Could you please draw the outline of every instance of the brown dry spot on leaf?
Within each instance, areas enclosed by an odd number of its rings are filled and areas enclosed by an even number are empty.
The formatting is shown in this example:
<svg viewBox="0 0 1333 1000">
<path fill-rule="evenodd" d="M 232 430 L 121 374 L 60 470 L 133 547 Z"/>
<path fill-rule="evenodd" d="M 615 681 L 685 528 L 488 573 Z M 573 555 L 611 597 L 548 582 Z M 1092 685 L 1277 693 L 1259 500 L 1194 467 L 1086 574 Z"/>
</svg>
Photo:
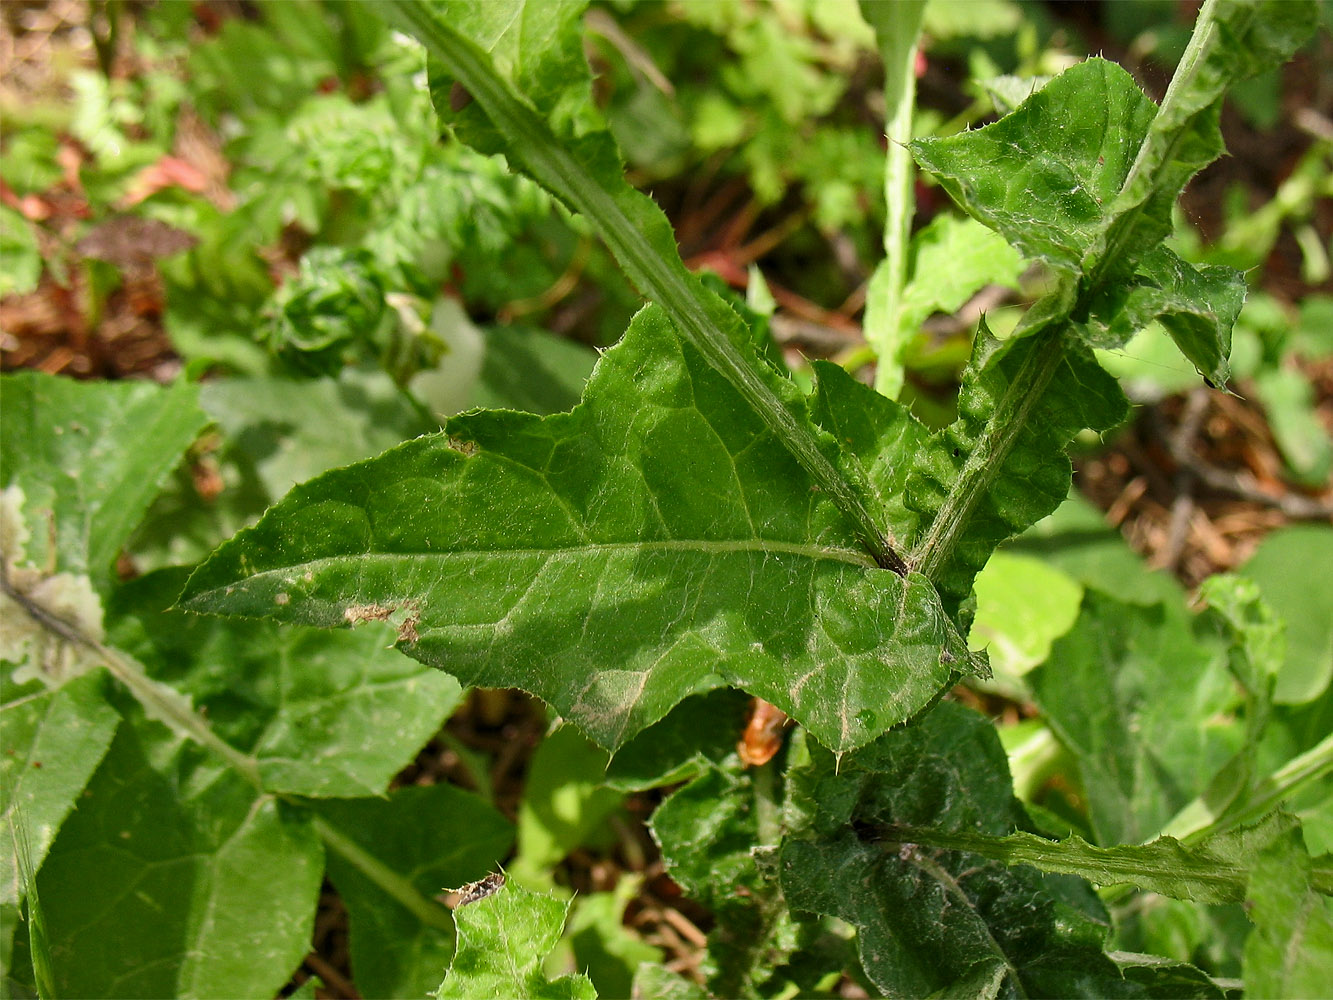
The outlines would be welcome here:
<svg viewBox="0 0 1333 1000">
<path fill-rule="evenodd" d="M 421 616 L 414 602 L 405 602 L 397 606 L 387 606 L 375 604 L 351 605 L 344 610 L 344 620 L 350 625 L 354 627 L 368 621 L 382 621 L 394 624 L 397 630 L 397 641 L 401 643 L 412 643 L 418 640 L 417 625 Z M 402 612 L 406 612 L 400 621 L 395 622 L 394 618 Z"/>
</svg>

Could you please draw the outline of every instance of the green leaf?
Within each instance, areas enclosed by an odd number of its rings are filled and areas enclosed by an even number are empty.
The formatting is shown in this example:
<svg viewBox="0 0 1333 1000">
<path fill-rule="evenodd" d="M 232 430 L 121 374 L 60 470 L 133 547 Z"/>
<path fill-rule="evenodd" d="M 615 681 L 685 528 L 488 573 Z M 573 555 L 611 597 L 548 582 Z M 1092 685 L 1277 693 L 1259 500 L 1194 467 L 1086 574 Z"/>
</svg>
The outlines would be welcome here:
<svg viewBox="0 0 1333 1000">
<path fill-rule="evenodd" d="M 1077 618 L 1083 592 L 1083 587 L 1065 573 L 1035 558 L 1001 551 L 993 554 L 975 580 L 977 607 L 968 642 L 973 648 L 986 647 L 992 667 L 1012 681 L 1047 659 L 1053 641 L 1068 631 Z"/>
<path fill-rule="evenodd" d="M 970 594 L 975 574 L 983 567 L 997 544 L 1023 531 L 1055 509 L 1068 495 L 1073 471 L 1063 447 L 1081 429 L 1105 430 L 1122 420 L 1128 404 L 1115 381 L 1102 370 L 1086 347 L 1050 334 L 1002 342 L 995 340 L 982 324 L 958 399 L 959 418 L 912 455 L 905 502 L 922 516 L 908 563 L 934 581 L 951 612 Z"/>
<path fill-rule="evenodd" d="M 28 372 L 4 376 L 0 404 L 0 486 L 21 488 L 27 503 L 26 517 L 32 530 L 30 560 L 36 566 L 89 575 L 100 584 L 110 576 L 116 557 L 166 477 L 207 422 L 197 405 L 197 388 L 181 381 L 167 390 L 146 382 L 84 383 Z"/>
<path fill-rule="evenodd" d="M 1003 238 L 972 219 L 941 214 L 911 239 L 911 279 L 902 293 L 896 326 L 872 316 L 881 295 L 878 286 L 886 280 L 879 269 L 872 278 L 867 300 L 867 336 L 877 352 L 877 389 L 894 399 L 901 387 L 903 361 L 921 331 L 923 322 L 936 311 L 952 315 L 972 296 L 989 283 L 1016 286 L 1023 263 L 1018 254 Z M 872 326 L 880 326 L 884 332 L 871 340 Z"/>
<path fill-rule="evenodd" d="M 3 733 L 4 752 L 0 756 L 0 837 L 8 842 L 17 826 L 27 827 L 25 850 L 32 873 L 39 870 L 53 840 L 112 741 L 121 716 L 105 701 L 106 676 L 99 672 L 89 672 L 55 688 L 6 682 L 0 712 L 0 729 Z M 19 865 L 19 844 L 0 852 L 0 904 L 19 902 L 25 893 Z"/>
<path fill-rule="evenodd" d="M 1128 275 L 1136 264 L 1172 231 L 1171 209 L 1188 179 L 1222 153 L 1224 148 L 1218 124 L 1223 93 L 1233 83 L 1285 61 L 1314 30 L 1317 15 L 1314 0 L 1279 2 L 1272 0 L 1232 0 L 1205 5 L 1161 107 L 1146 135 L 1133 131 L 1134 162 L 1114 200 L 1109 204 L 1101 231 L 1089 249 L 1084 266 L 1095 289 Z"/>
<path fill-rule="evenodd" d="M 611 787 L 633 792 L 684 782 L 695 778 L 733 754 L 746 726 L 753 700 L 739 691 L 723 689 L 685 699 L 670 711 L 665 718 L 644 730 L 618 750 L 607 767 L 606 782 Z"/>
<path fill-rule="evenodd" d="M 524 796 L 519 808 L 518 825 L 518 851 L 508 873 L 520 881 L 541 882 L 549 868 L 557 864 L 602 826 L 608 817 L 622 802 L 624 794 L 605 786 L 604 778 L 608 761 L 606 752 L 590 742 L 574 727 L 561 726 L 545 737 L 529 761 Z"/>
<path fill-rule="evenodd" d="M 1333 565 L 1333 530 L 1324 525 L 1288 525 L 1268 535 L 1239 571 L 1259 584 L 1265 601 L 1286 623 L 1287 652 L 1273 699 L 1280 704 L 1302 704 L 1312 701 L 1327 690 L 1333 677 L 1333 588 L 1313 586 L 1304 574 L 1292 572 L 1292 567 Z"/>
<path fill-rule="evenodd" d="M 716 925 L 708 939 L 708 957 L 703 967 L 711 993 L 717 996 L 752 996 L 765 981 L 784 978 L 779 971 L 797 949 L 796 924 L 781 899 L 770 865 L 759 856 L 776 848 L 780 831 L 781 807 L 776 799 L 774 767 L 743 769 L 734 753 L 717 768 L 712 768 L 670 796 L 652 815 L 651 828 L 672 879 L 715 915 Z"/>
<path fill-rule="evenodd" d="M 571 409 L 577 403 L 596 359 L 596 354 L 581 344 L 536 329 L 508 326 L 494 326 L 486 330 L 482 366 L 469 406 L 485 408 L 503 408 L 545 414 Z"/>
<path fill-rule="evenodd" d="M 1020 867 L 1011 868 L 967 854 L 899 840 L 897 827 L 1003 835 L 1027 821 L 1013 794 L 1003 752 L 991 724 L 977 713 L 944 702 L 914 725 L 888 734 L 866 748 L 839 758 L 812 748 L 811 763 L 796 774 L 808 821 L 783 839 L 779 862 L 782 889 L 791 908 L 835 915 L 857 926 L 861 964 L 874 986 L 888 995 L 995 995 L 1122 996 L 1133 994 L 1102 950 L 1107 928 L 1104 911 L 1085 883 Z"/>
<path fill-rule="evenodd" d="M 731 683 L 780 706 L 829 746 L 845 749 L 865 742 L 929 704 L 969 655 L 924 577 L 879 570 L 848 525 L 755 413 L 691 348 L 677 341 L 660 312 L 651 307 L 637 317 L 620 346 L 602 356 L 579 408 L 548 417 L 484 411 L 452 418 L 444 435 L 419 438 L 366 463 L 335 471 L 296 489 L 254 526 L 223 546 L 190 580 L 181 601 L 190 610 L 265 617 L 329 627 L 387 618 L 398 627 L 400 648 L 474 686 L 518 686 L 543 697 L 602 746 L 615 749 L 688 695 Z"/>
<path fill-rule="evenodd" d="M 1256 394 L 1263 406 L 1270 427 L 1288 467 L 1301 484 L 1317 488 L 1328 481 L 1333 465 L 1333 443 L 1316 410 L 1315 393 L 1308 376 L 1296 369 L 1277 368 L 1260 372 L 1255 379 Z"/>
<path fill-rule="evenodd" d="M 707 992 L 691 980 L 658 964 L 645 962 L 641 964 L 635 974 L 633 982 L 632 996 L 650 1000 L 707 1000 L 708 996 Z"/>
<path fill-rule="evenodd" d="M 1083 271 L 1083 258 L 1104 223 L 1106 210 L 1121 189 L 1157 109 L 1139 89 L 1128 72 L 1117 65 L 1095 57 L 1071 67 L 1023 102 L 1015 111 L 989 126 L 945 138 L 913 140 L 910 146 L 919 165 L 930 172 L 966 212 L 1000 234 L 1023 254 L 1074 276 Z"/>
<path fill-rule="evenodd" d="M 1247 910 L 1255 927 L 1245 945 L 1244 976 L 1247 995 L 1280 998 L 1317 997 L 1327 991 L 1329 967 L 1333 966 L 1333 899 L 1316 891 L 1311 884 L 1311 861 L 1302 843 L 1299 829 L 1291 831 L 1260 853 L 1247 897 Z"/>
<path fill-rule="evenodd" d="M 794 383 L 756 356 L 747 327 L 732 308 L 682 265 L 669 222 L 651 198 L 633 189 L 624 178 L 620 158 L 609 132 L 570 111 L 565 98 L 578 90 L 573 107 L 588 106 L 581 82 L 588 72 L 582 62 L 571 78 L 572 62 L 559 56 L 544 60 L 541 50 L 565 52 L 579 45 L 571 26 L 546 23 L 529 38 L 510 36 L 535 68 L 525 81 L 521 69 L 498 69 L 484 49 L 511 28 L 512 12 L 483 3 L 456 24 L 430 7 L 398 0 L 380 5 L 387 18 L 417 36 L 463 88 L 462 96 L 453 87 L 447 99 L 437 94 L 437 110 L 449 120 L 445 109 L 461 103 L 468 114 L 474 100 L 494 125 L 501 152 L 570 207 L 590 220 L 632 283 L 668 313 L 680 336 L 726 380 L 851 523 L 860 542 L 881 566 L 904 572 L 901 558 L 887 541 L 875 498 L 867 492 L 856 460 L 838 451 L 831 440 L 810 424 L 804 401 Z M 531 102 L 514 83 L 535 95 Z"/>
<path fill-rule="evenodd" d="M 332 468 L 372 456 L 421 433 L 438 429 L 438 423 L 426 421 L 407 395 L 384 373 L 346 368 L 334 379 L 238 378 L 209 381 L 200 386 L 200 403 L 221 434 L 221 441 L 199 463 L 214 466 L 223 489 L 213 501 L 203 503 L 190 470 L 179 470 L 171 486 L 156 500 L 128 547 L 141 571 L 200 561 L 220 542 L 260 514 L 296 484 Z"/>
<path fill-rule="evenodd" d="M 123 725 L 75 811 L 65 823 L 38 877 L 59 994 L 86 997 L 164 996 L 271 996 L 284 984 L 308 949 L 323 865 L 322 850 L 308 820 L 255 789 L 232 771 L 220 771 L 193 746 L 181 744 L 152 722 Z"/>
<path fill-rule="evenodd" d="M 1174 1000 L 1221 1000 L 1231 994 L 1226 987 L 1194 966 L 1153 955 L 1113 952 L 1110 956 L 1120 969 L 1126 981 L 1138 985 L 1146 996 Z"/>
<path fill-rule="evenodd" d="M 509 883 L 493 894 L 454 911 L 458 934 L 458 951 L 435 996 L 442 1000 L 472 1000 L 522 997 L 537 1000 L 595 1000 L 596 992 L 587 976 L 571 975 L 552 981 L 546 979 L 541 965 L 561 936 L 569 905 L 551 896 L 537 893 Z"/>
<path fill-rule="evenodd" d="M 1229 360 L 1232 328 L 1244 302 L 1247 290 L 1245 276 L 1232 268 L 1206 265 L 1196 268 L 1160 245 L 1142 260 L 1139 271 L 1130 281 L 1114 286 L 1091 302 L 1089 321 L 1074 325 L 1086 342 L 1095 348 L 1118 349 L 1128 344 L 1135 334 L 1155 319 L 1167 330 L 1179 349 L 1213 385 L 1224 386 L 1230 377 Z"/>
<path fill-rule="evenodd" d="M 1150 571 L 1117 530 L 1108 525 L 1102 512 L 1076 491 L 1052 513 L 1007 546 L 1006 551 L 1038 558 L 1053 568 L 1061 570 L 1080 583 L 1131 604 L 1152 604 L 1164 601 L 1182 603 L 1184 591 L 1174 578 L 1160 570 Z"/>
<path fill-rule="evenodd" d="M 326 843 L 328 872 L 348 912 L 352 974 L 363 997 L 420 997 L 432 990 L 454 954 L 454 926 L 448 911 L 427 902 L 444 890 L 482 878 L 505 857 L 513 841 L 513 825 L 482 799 L 448 784 L 395 789 L 387 798 L 324 800 L 316 804 L 317 825 Z"/>
<path fill-rule="evenodd" d="M 264 790 L 317 797 L 352 797 L 382 794 L 395 774 L 408 763 L 461 701 L 462 689 L 452 676 L 424 668 L 393 650 L 394 629 L 381 624 L 352 633 L 281 627 L 271 623 L 221 621 L 168 610 L 185 580 L 185 570 L 170 570 L 148 575 L 122 588 L 111 605 L 111 641 L 140 660 L 149 675 L 187 696 L 205 712 L 214 733 L 255 760 Z"/>
<path fill-rule="evenodd" d="M 628 997 L 636 995 L 633 988 L 636 970 L 644 963 L 659 963 L 664 959 L 661 949 L 649 944 L 625 923 L 625 909 L 641 892 L 641 876 L 622 876 L 613 891 L 592 893 L 579 897 L 565 935 L 572 951 L 575 967 L 585 972 L 601 997 Z"/>
<path fill-rule="evenodd" d="M 1055 643 L 1047 663 L 1027 676 L 1048 725 L 1075 756 L 1096 841 L 1103 845 L 1142 841 L 1155 836 L 1183 805 L 1203 790 L 1211 776 L 1240 748 L 1241 726 L 1220 724 L 1238 705 L 1234 684 L 1215 651 L 1197 642 L 1181 609 L 1169 612 L 1169 604 L 1138 608 L 1089 590 L 1075 628 Z"/>
</svg>

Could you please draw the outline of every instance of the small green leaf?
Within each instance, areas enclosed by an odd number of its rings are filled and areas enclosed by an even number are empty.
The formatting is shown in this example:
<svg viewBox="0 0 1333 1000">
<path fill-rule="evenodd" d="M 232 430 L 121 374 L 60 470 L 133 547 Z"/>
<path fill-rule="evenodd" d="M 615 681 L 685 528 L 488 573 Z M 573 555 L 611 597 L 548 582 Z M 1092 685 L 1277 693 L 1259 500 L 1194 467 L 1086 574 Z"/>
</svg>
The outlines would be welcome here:
<svg viewBox="0 0 1333 1000">
<path fill-rule="evenodd" d="M 352 974 L 363 997 L 421 997 L 434 988 L 454 953 L 454 924 L 446 909 L 430 902 L 444 890 L 482 878 L 505 857 L 513 840 L 513 825 L 482 799 L 449 784 L 395 789 L 387 798 L 325 799 L 315 805 L 326 846 L 328 873 L 348 911 Z"/>
<path fill-rule="evenodd" d="M 634 995 L 633 986 L 636 970 L 643 964 L 660 963 L 663 959 L 662 950 L 646 941 L 625 923 L 625 909 L 641 892 L 642 877 L 623 875 L 614 890 L 579 896 L 565 936 L 572 951 L 575 967 L 585 972 L 601 997 L 629 997 Z"/>
<path fill-rule="evenodd" d="M 1157 110 L 1126 71 L 1114 63 L 1094 58 L 1073 66 L 1028 98 L 1018 109 L 991 125 L 942 139 L 918 139 L 909 144 L 920 166 L 933 174 L 962 208 L 989 228 L 995 229 L 1023 254 L 1074 276 L 1082 272 L 1084 255 L 1098 234 L 1107 210 L 1120 191 Z"/>
<path fill-rule="evenodd" d="M 0 486 L 21 488 L 27 503 L 25 515 L 31 529 L 29 559 L 36 566 L 89 575 L 98 585 L 110 577 L 115 559 L 165 479 L 207 422 L 197 403 L 197 387 L 181 382 L 166 390 L 148 382 L 82 383 L 30 372 L 4 376 L 0 402 Z"/>
<path fill-rule="evenodd" d="M 200 751 L 169 736 L 154 722 L 124 724 L 74 812 L 65 823 L 37 879 L 49 932 L 58 995 L 112 998 L 130 996 L 273 996 L 308 951 L 323 864 L 322 850 L 307 818 L 262 795 L 234 772 L 218 770 Z"/>
<path fill-rule="evenodd" d="M 1012 681 L 1046 660 L 1053 641 L 1068 631 L 1077 618 L 1084 588 L 1068 575 L 1031 556 L 995 552 L 975 580 L 977 607 L 968 642 L 974 648 L 986 648 L 992 668 Z"/>
<path fill-rule="evenodd" d="M 1247 995 L 1278 998 L 1314 997 L 1327 993 L 1329 968 L 1333 966 L 1333 899 L 1316 891 L 1311 884 L 1311 860 L 1303 845 L 1299 828 L 1286 834 L 1260 853 L 1247 896 L 1247 910 L 1255 928 L 1245 944 L 1244 977 Z"/>
<path fill-rule="evenodd" d="M 329 627 L 387 618 L 397 626 L 402 649 L 473 686 L 519 686 L 544 698 L 604 747 L 616 748 L 688 695 L 731 683 L 780 706 L 831 747 L 846 748 L 863 743 L 929 704 L 969 655 L 924 577 L 880 570 L 848 524 L 744 400 L 692 348 L 677 341 L 658 309 L 642 311 L 619 346 L 602 356 L 578 409 L 548 417 L 481 411 L 452 418 L 444 435 L 419 438 L 366 463 L 332 472 L 299 488 L 222 548 L 191 578 L 181 604 L 192 610 L 265 617 Z"/>
<path fill-rule="evenodd" d="M 590 980 L 584 975 L 569 975 L 550 982 L 542 971 L 545 958 L 560 940 L 569 905 L 551 896 L 536 893 L 511 883 L 489 896 L 455 910 L 458 939 L 457 953 L 435 996 L 440 1000 L 474 1000 L 522 997 L 534 1000 L 595 1000 L 597 995 Z"/>
<path fill-rule="evenodd" d="M 1317 488 L 1328 481 L 1333 465 L 1333 442 L 1316 409 L 1315 392 L 1308 377 L 1301 371 L 1289 368 L 1277 368 L 1260 372 L 1255 378 L 1255 390 L 1288 468 L 1300 483 Z"/>
<path fill-rule="evenodd" d="M 1229 360 L 1232 329 L 1248 291 L 1243 274 L 1229 267 L 1203 265 L 1195 268 L 1164 247 L 1158 247 L 1143 259 L 1138 273 L 1128 282 L 1114 286 L 1091 301 L 1089 320 L 1075 327 L 1090 346 L 1105 349 L 1121 349 L 1142 329 L 1155 319 L 1167 330 L 1179 349 L 1202 375 L 1218 386 L 1224 386 L 1230 378 Z"/>
<path fill-rule="evenodd" d="M 1259 584 L 1265 601 L 1286 623 L 1287 652 L 1273 699 L 1280 704 L 1303 704 L 1312 701 L 1327 690 L 1333 677 L 1333 588 L 1313 586 L 1305 574 L 1291 571 L 1293 566 L 1333 566 L 1333 530 L 1326 525 L 1288 525 L 1267 536 L 1239 571 Z"/>
<path fill-rule="evenodd" d="M 518 825 L 518 851 L 508 873 L 521 881 L 539 882 L 545 876 L 548 869 L 561 861 L 604 824 L 607 818 L 622 802 L 623 794 L 606 786 L 604 781 L 608 757 L 606 752 L 590 742 L 574 727 L 562 726 L 547 735 L 529 761 L 524 796 L 519 808 Z"/>
</svg>

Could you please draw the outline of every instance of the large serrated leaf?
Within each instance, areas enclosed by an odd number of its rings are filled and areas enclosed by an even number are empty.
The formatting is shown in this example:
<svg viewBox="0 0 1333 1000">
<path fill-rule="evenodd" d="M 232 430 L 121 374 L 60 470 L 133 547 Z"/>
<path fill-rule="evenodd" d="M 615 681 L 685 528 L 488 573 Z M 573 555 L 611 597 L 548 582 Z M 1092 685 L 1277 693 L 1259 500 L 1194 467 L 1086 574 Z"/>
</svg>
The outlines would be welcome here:
<svg viewBox="0 0 1333 1000">
<path fill-rule="evenodd" d="M 335 471 L 294 490 L 256 525 L 222 547 L 190 580 L 180 603 L 191 610 L 269 617 L 327 627 L 388 619 L 398 626 L 401 649 L 472 684 L 523 687 L 547 700 L 604 746 L 616 748 L 688 695 L 729 683 L 772 701 L 835 750 L 858 746 L 922 709 L 969 656 L 926 578 L 878 569 L 849 525 L 741 396 L 650 308 L 638 315 L 621 345 L 603 356 L 578 409 L 546 418 L 497 411 L 467 414 L 450 420 L 445 435 L 419 438 L 366 463 Z"/>
</svg>

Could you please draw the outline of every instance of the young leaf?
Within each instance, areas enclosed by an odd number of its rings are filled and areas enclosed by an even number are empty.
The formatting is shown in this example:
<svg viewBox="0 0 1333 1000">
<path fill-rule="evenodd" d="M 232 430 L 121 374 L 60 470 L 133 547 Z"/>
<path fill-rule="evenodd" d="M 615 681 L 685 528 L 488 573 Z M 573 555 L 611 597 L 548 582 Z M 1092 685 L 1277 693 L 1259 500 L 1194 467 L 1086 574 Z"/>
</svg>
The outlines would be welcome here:
<svg viewBox="0 0 1333 1000">
<path fill-rule="evenodd" d="M 969 656 L 925 578 L 880 570 L 848 524 L 740 395 L 690 347 L 677 340 L 659 309 L 649 307 L 635 319 L 620 346 L 602 356 L 578 409 L 545 418 L 506 412 L 477 412 L 453 418 L 441 436 L 419 438 L 366 463 L 330 473 L 295 490 L 256 525 L 226 544 L 191 577 L 180 603 L 190 610 L 267 617 L 328 627 L 387 619 L 397 626 L 401 649 L 471 685 L 520 687 L 544 698 L 604 747 L 616 748 L 688 695 L 729 683 L 778 705 L 829 746 L 842 750 L 864 743 L 928 705 Z"/>
<path fill-rule="evenodd" d="M 67 819 L 37 879 L 50 937 L 58 994 L 84 997 L 165 996 L 271 996 L 283 985 L 308 949 L 323 864 L 322 849 L 307 817 L 289 811 L 231 771 L 220 771 L 189 744 L 183 745 L 154 723 L 140 720 L 122 727 L 74 813 Z"/>
<path fill-rule="evenodd" d="M 108 580 L 120 549 L 142 517 L 164 479 L 207 422 L 197 403 L 197 387 L 181 381 L 168 390 L 147 382 L 83 383 L 30 372 L 4 376 L 0 407 L 0 486 L 21 488 L 26 501 L 26 518 L 31 529 L 29 559 L 37 567 L 90 575 L 97 584 Z"/>
<path fill-rule="evenodd" d="M 568 975 L 553 981 L 546 980 L 542 966 L 546 956 L 559 941 L 569 906 L 552 896 L 539 894 L 510 883 L 491 895 L 455 910 L 458 937 L 457 953 L 435 995 L 440 1000 L 523 997 L 538 1000 L 595 1000 L 597 994 L 586 975 Z"/>
<path fill-rule="evenodd" d="M 792 908 L 835 915 L 856 926 L 862 967 L 875 986 L 889 995 L 1012 995 L 1121 996 L 1133 994 L 1102 949 L 1108 926 L 1095 895 L 1079 881 L 985 861 L 974 855 L 901 841 L 896 827 L 1004 835 L 1027 820 L 1014 797 L 1003 751 L 990 723 L 975 713 L 946 701 L 910 727 L 890 733 L 866 748 L 839 758 L 815 749 L 809 765 L 794 774 L 808 821 L 783 840 L 779 862 L 782 890 Z"/>
<path fill-rule="evenodd" d="M 349 913 L 349 951 L 354 979 L 363 997 L 421 997 L 439 984 L 440 971 L 451 961 L 455 946 L 453 921 L 446 909 L 428 902 L 446 888 L 453 888 L 484 877 L 505 857 L 513 840 L 513 825 L 479 797 L 447 784 L 395 789 L 388 798 L 330 799 L 315 803 L 316 825 L 326 846 L 328 873 Z M 405 882 L 408 891 L 398 891 Z"/>
</svg>

